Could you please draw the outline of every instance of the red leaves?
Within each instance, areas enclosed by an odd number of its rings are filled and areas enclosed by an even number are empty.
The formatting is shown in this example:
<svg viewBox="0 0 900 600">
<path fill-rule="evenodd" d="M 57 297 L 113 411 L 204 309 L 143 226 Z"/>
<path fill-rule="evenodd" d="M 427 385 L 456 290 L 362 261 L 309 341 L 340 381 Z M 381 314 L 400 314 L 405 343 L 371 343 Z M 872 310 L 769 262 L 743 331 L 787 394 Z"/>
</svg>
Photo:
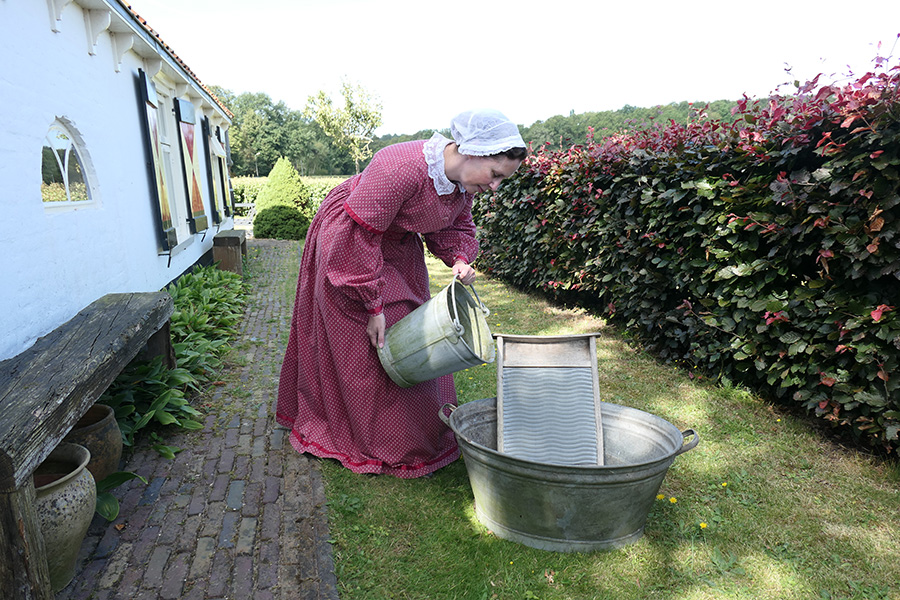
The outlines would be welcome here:
<svg viewBox="0 0 900 600">
<path fill-rule="evenodd" d="M 731 187 L 735 187 L 739 185 L 739 182 L 735 179 L 731 173 L 725 173 L 722 177 L 728 184 Z"/>
<path fill-rule="evenodd" d="M 865 230 L 868 234 L 877 233 L 883 229 L 885 222 L 884 217 L 878 216 L 884 211 L 879 207 L 874 210 L 870 216 L 868 221 L 865 226 Z"/>
<path fill-rule="evenodd" d="M 773 313 L 766 311 L 763 317 L 767 326 L 777 322 L 789 322 L 788 318 L 783 311 L 780 311 Z"/>
<path fill-rule="evenodd" d="M 874 322 L 878 322 L 882 317 L 884 312 L 892 311 L 895 307 L 882 304 L 875 308 L 870 314 Z"/>
<path fill-rule="evenodd" d="M 835 378 L 828 375 L 820 371 L 820 384 L 828 387 L 832 387 L 838 382 Z M 820 402 L 820 407 L 824 409 L 826 406 L 821 406 Z M 827 406 L 827 401 L 825 401 L 825 405 Z"/>
<path fill-rule="evenodd" d="M 849 128 L 851 124 L 861 117 L 858 115 L 849 115 L 840 125 L 841 128 Z"/>
<path fill-rule="evenodd" d="M 834 254 L 832 250 L 826 249 L 819 249 L 819 255 L 816 260 L 816 262 L 822 264 L 823 268 L 824 268 L 826 273 L 830 274 L 828 259 L 833 258 Z"/>
</svg>

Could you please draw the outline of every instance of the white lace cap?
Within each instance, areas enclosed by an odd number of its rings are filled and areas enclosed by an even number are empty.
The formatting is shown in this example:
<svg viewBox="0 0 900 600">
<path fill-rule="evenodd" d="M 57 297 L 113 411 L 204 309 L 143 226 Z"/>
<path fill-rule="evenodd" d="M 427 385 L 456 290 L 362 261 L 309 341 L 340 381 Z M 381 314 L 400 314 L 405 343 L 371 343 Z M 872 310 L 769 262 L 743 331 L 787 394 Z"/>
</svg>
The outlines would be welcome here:
<svg viewBox="0 0 900 600">
<path fill-rule="evenodd" d="M 495 155 L 515 147 L 526 147 L 516 125 L 500 112 L 492 109 L 483 109 L 463 112 L 452 119 L 451 124 L 451 134 L 461 154 L 477 156 L 486 156 Z"/>
</svg>

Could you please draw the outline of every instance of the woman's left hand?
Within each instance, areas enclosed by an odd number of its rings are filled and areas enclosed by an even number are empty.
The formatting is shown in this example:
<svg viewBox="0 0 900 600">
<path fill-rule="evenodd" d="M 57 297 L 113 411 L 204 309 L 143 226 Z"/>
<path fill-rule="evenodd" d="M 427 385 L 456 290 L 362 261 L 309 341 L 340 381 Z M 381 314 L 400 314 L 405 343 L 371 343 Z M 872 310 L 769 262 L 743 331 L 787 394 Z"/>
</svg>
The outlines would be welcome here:
<svg viewBox="0 0 900 600">
<path fill-rule="evenodd" d="M 476 273 L 474 269 L 468 264 L 462 261 L 457 261 L 452 268 L 453 275 L 459 278 L 460 282 L 466 285 L 470 285 L 475 281 Z"/>
</svg>

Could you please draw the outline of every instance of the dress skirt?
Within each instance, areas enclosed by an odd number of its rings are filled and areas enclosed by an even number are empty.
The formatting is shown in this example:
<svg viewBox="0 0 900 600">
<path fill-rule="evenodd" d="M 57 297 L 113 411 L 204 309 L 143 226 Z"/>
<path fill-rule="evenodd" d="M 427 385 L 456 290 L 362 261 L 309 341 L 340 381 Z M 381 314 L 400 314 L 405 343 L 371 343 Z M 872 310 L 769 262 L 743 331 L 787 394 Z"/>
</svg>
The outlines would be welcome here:
<svg viewBox="0 0 900 600">
<path fill-rule="evenodd" d="M 336 259 L 329 236 L 356 225 L 342 209 L 338 198 L 328 198 L 311 225 L 302 256 L 289 340 L 281 372 L 276 413 L 278 423 L 290 429 L 290 440 L 296 451 L 339 460 L 346 468 L 357 473 L 391 474 L 405 479 L 423 476 L 451 463 L 460 456 L 454 433 L 438 418 L 441 405 L 457 403 L 452 374 L 404 389 L 393 382 L 385 372 L 365 331 L 369 315 L 362 304 L 333 283 L 347 278 L 334 273 L 343 269 L 341 261 Z M 383 308 L 388 328 L 431 297 L 421 238 L 416 233 L 387 234 L 382 237 L 380 251 Z"/>
</svg>

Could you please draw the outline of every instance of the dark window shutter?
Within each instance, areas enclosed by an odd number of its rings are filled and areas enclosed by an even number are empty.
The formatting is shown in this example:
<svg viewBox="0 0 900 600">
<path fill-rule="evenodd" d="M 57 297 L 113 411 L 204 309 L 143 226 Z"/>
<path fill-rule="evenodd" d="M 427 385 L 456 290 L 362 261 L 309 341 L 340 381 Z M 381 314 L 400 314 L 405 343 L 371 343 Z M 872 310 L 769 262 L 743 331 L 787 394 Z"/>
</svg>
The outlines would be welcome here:
<svg viewBox="0 0 900 600">
<path fill-rule="evenodd" d="M 226 203 L 229 208 L 231 214 L 234 214 L 235 199 L 230 177 L 227 176 L 229 172 L 228 169 L 233 162 L 231 158 L 230 137 L 229 138 L 230 129 L 223 132 L 221 128 L 217 128 L 217 132 L 224 147 L 227 155 L 227 160 L 222 166 L 223 176 L 227 184 L 228 195 L 228 199 Z"/>
<path fill-rule="evenodd" d="M 210 194 L 212 200 L 213 212 L 212 212 L 214 223 L 218 224 L 225 218 L 224 203 L 224 188 L 221 187 L 221 180 L 217 177 L 219 160 L 218 153 L 221 152 L 217 147 L 218 142 L 213 137 L 210 122 L 208 117 L 204 117 L 202 122 L 204 145 L 207 157 L 206 170 Z"/>
<path fill-rule="evenodd" d="M 151 199 L 157 222 L 158 243 L 163 252 L 169 251 L 177 245 L 177 234 L 173 223 L 169 201 L 169 193 L 165 171 L 169 166 L 163 163 L 159 131 L 159 117 L 158 100 L 153 82 L 147 77 L 145 72 L 139 69 L 139 96 L 148 158 L 147 163 L 148 176 L 151 190 Z"/>
<path fill-rule="evenodd" d="M 218 167 L 218 176 L 220 179 L 224 196 L 223 200 L 225 216 L 233 216 L 233 195 L 231 191 L 230 181 L 228 169 L 228 148 L 226 139 L 222 132 L 222 128 L 217 126 L 215 132 L 215 136 L 224 151 L 225 156 L 219 156 L 217 161 Z"/>
</svg>

